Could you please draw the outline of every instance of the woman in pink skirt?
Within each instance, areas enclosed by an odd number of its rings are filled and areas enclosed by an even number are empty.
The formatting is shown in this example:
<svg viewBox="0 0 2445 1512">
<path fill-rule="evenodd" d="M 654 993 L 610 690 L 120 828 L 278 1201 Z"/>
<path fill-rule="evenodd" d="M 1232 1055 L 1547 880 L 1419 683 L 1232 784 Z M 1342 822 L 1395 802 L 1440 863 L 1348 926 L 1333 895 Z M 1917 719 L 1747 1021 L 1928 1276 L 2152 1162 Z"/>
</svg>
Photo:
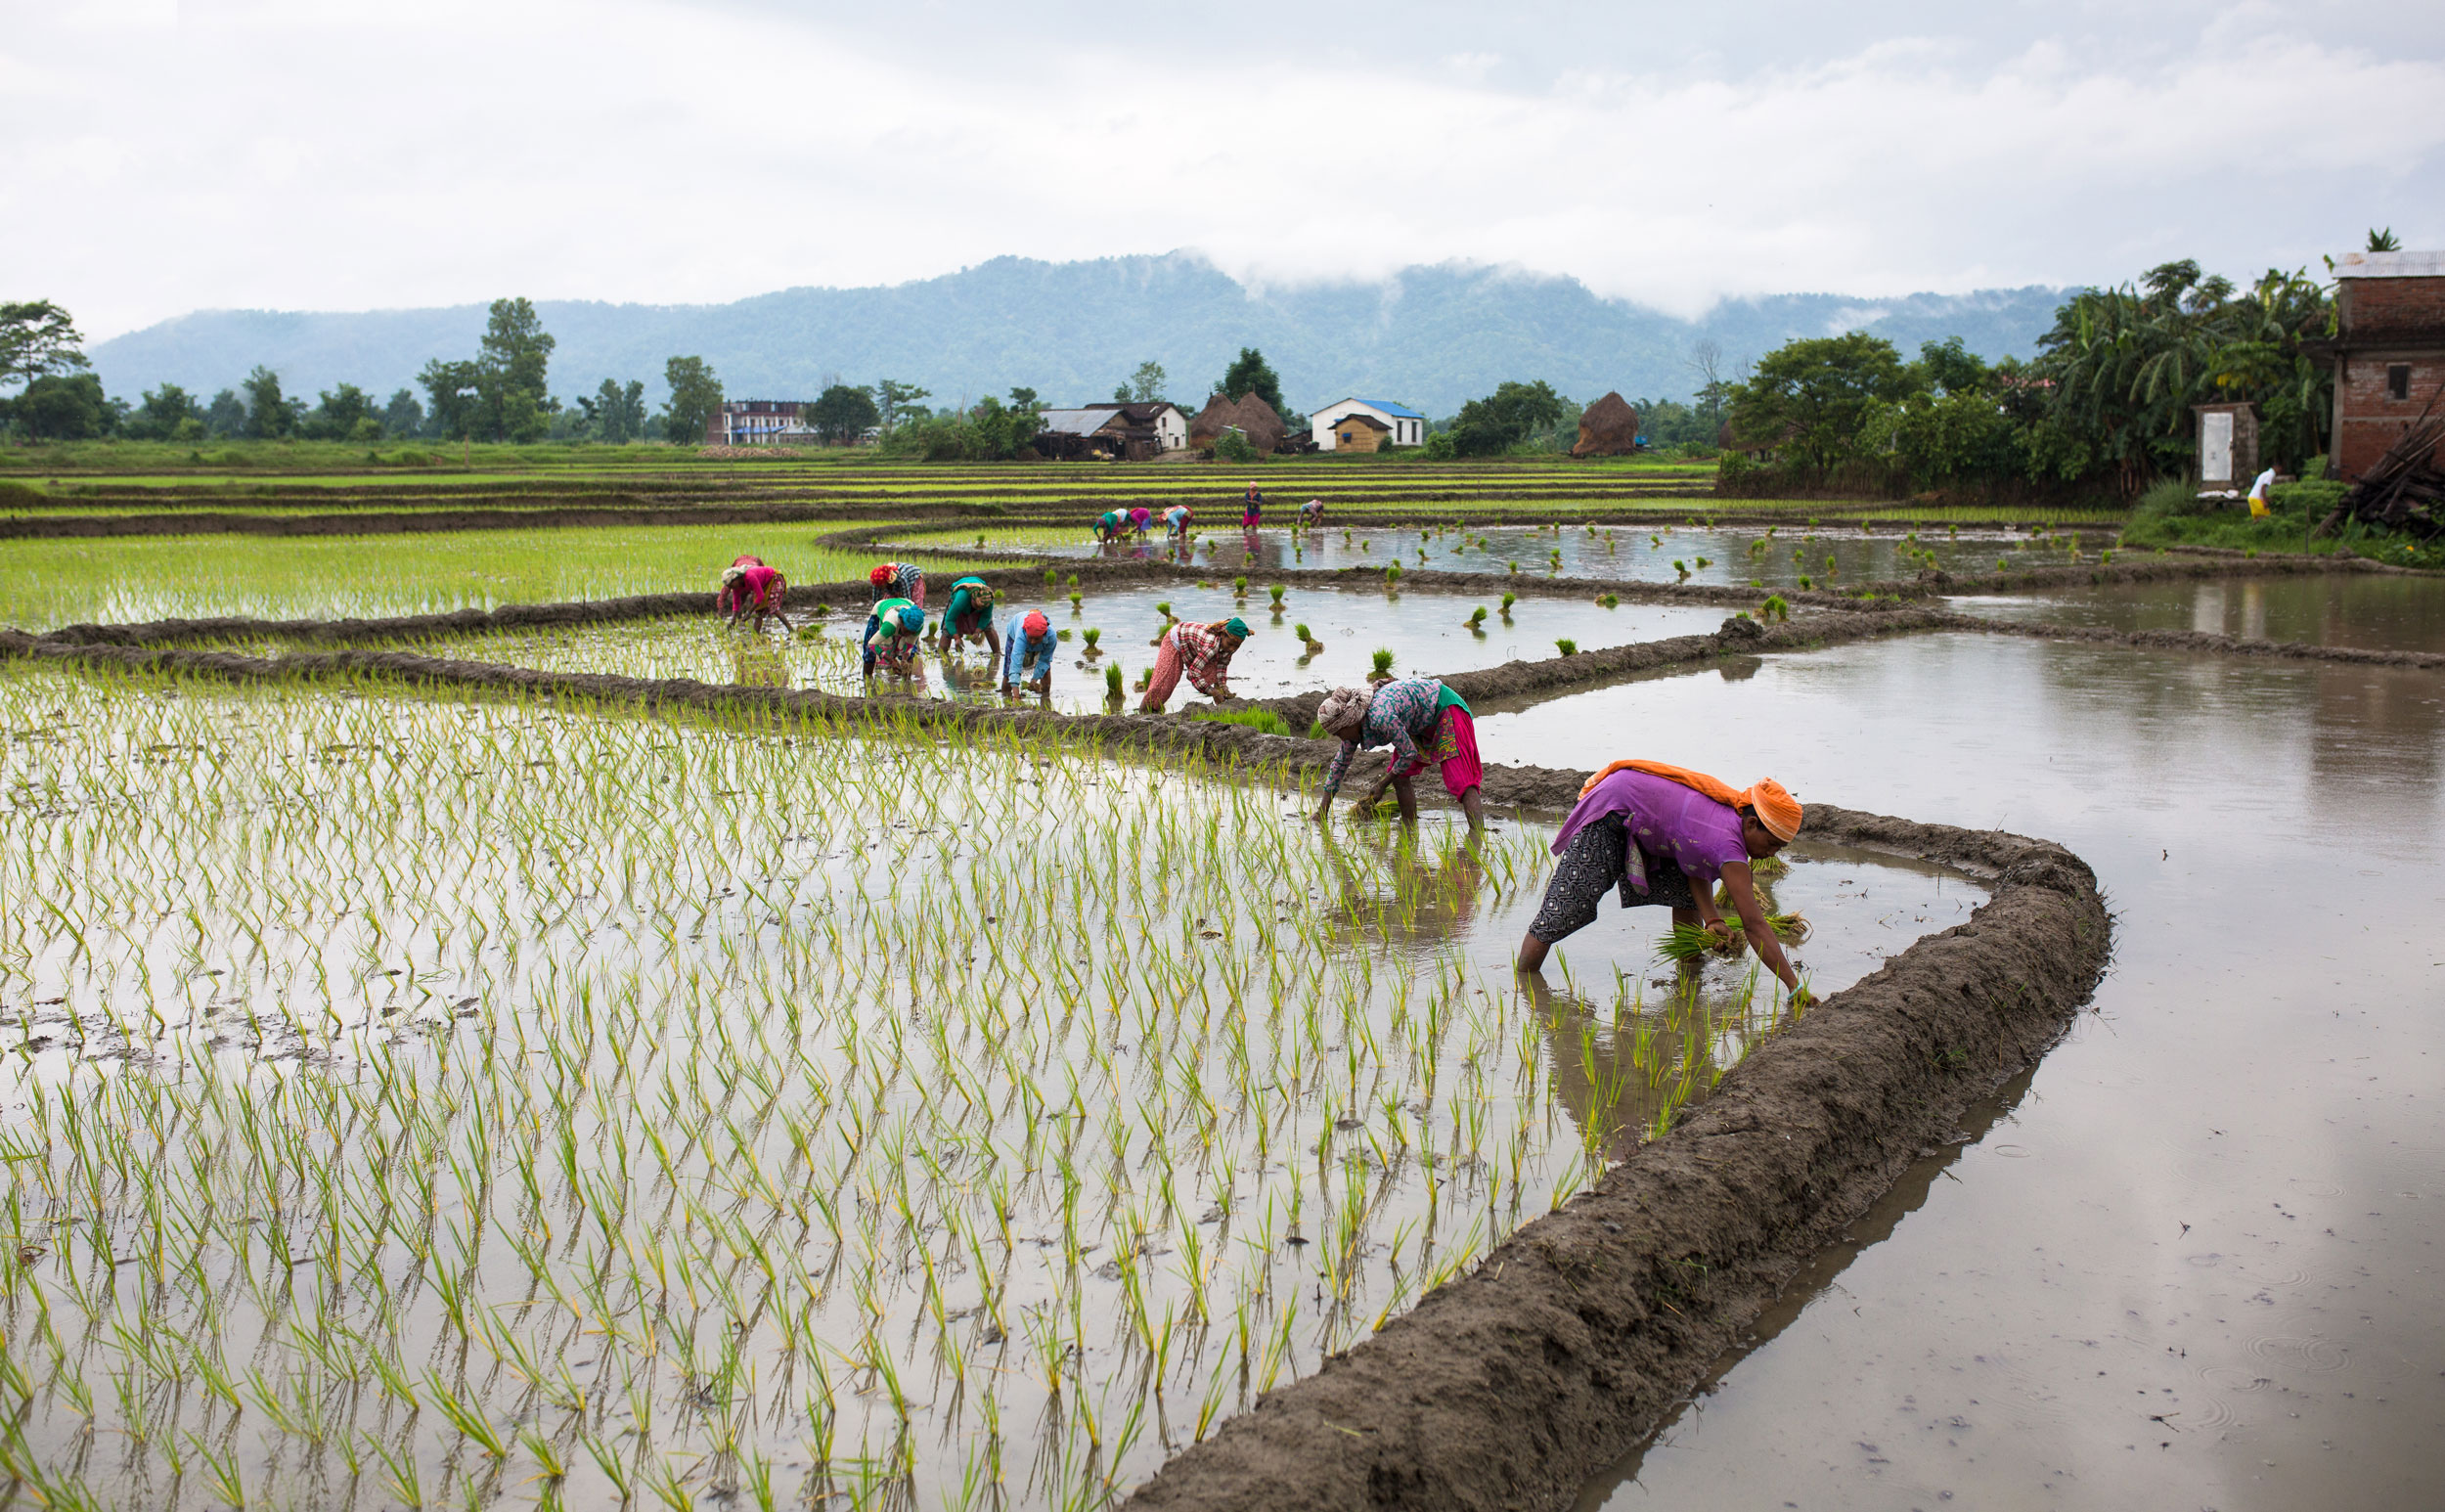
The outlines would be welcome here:
<svg viewBox="0 0 2445 1512">
<path fill-rule="evenodd" d="M 1336 689 L 1325 697 L 1317 712 L 1317 722 L 1343 744 L 1327 774 L 1316 820 L 1328 820 L 1330 805 L 1359 749 L 1387 744 L 1392 750 L 1383 778 L 1353 805 L 1356 812 L 1369 811 L 1389 784 L 1396 794 L 1404 823 L 1416 823 L 1416 807 L 1411 778 L 1431 762 L 1438 764 L 1445 789 L 1459 802 L 1472 828 L 1483 826 L 1482 795 L 1483 768 L 1474 734 L 1473 717 L 1462 697 L 1435 678 L 1410 678 L 1368 689 Z"/>
</svg>

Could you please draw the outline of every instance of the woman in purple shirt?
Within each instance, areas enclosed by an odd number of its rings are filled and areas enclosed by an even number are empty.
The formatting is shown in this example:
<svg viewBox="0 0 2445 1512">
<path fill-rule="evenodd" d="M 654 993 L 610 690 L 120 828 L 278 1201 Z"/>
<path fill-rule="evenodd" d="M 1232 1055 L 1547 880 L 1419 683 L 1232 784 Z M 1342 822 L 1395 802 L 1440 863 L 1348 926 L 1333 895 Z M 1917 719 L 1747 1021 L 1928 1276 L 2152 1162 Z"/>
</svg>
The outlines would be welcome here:
<svg viewBox="0 0 2445 1512">
<path fill-rule="evenodd" d="M 1713 778 L 1657 761 L 1616 762 L 1591 778 L 1551 847 L 1561 861 L 1519 951 L 1519 967 L 1538 971 L 1551 945 L 1592 922 L 1604 892 L 1618 887 L 1623 907 L 1670 906 L 1674 922 L 1725 933 L 1730 927 L 1713 906 L 1714 884 L 1720 880 L 1759 959 L 1804 1003 L 1806 997 L 1756 898 L 1749 863 L 1777 854 L 1800 830 L 1802 808 L 1771 778 L 1738 791 Z"/>
</svg>

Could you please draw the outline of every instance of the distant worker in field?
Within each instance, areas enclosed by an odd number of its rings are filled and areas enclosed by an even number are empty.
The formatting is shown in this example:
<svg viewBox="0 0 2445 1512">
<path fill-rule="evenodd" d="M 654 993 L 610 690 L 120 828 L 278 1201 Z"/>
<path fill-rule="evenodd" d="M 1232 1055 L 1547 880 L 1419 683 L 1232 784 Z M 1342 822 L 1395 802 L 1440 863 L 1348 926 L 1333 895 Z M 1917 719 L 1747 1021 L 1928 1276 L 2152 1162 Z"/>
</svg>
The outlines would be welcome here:
<svg viewBox="0 0 2445 1512">
<path fill-rule="evenodd" d="M 1253 480 L 1247 483 L 1243 503 L 1242 529 L 1251 530 L 1260 527 L 1264 501 L 1262 492 Z"/>
<path fill-rule="evenodd" d="M 1164 514 L 1167 538 L 1176 541 L 1186 540 L 1193 517 L 1190 508 L 1180 505 L 1175 505 L 1167 510 Z"/>
<path fill-rule="evenodd" d="M 1298 513 L 1299 522 L 1303 528 L 1317 528 L 1323 525 L 1325 517 L 1325 507 L 1321 499 L 1311 499 L 1300 506 Z"/>
<path fill-rule="evenodd" d="M 734 628 L 741 617 L 752 614 L 752 629 L 761 636 L 768 615 L 778 619 L 784 630 L 791 628 L 784 609 L 787 585 L 784 575 L 754 557 L 745 556 L 722 572 L 717 590 L 716 611 L 726 615 L 730 626 Z"/>
<path fill-rule="evenodd" d="M 966 637 L 982 634 L 992 656 L 1000 657 L 1002 647 L 993 621 L 994 589 L 981 578 L 971 575 L 956 579 L 940 622 L 940 646 L 946 653 Z"/>
<path fill-rule="evenodd" d="M 1675 924 L 1701 927 L 1726 937 L 1731 927 L 1718 913 L 1712 897 L 1718 879 L 1734 905 L 1742 930 L 1758 958 L 1804 1003 L 1807 996 L 1770 926 L 1755 887 L 1750 863 L 1776 855 L 1800 833 L 1803 816 L 1801 805 L 1771 778 L 1739 791 L 1710 775 L 1653 760 L 1618 760 L 1591 777 L 1551 846 L 1561 860 L 1519 950 L 1518 964 L 1523 971 L 1538 971 L 1551 946 L 1593 921 L 1604 893 L 1618 888 L 1623 907 L 1668 906 Z"/>
<path fill-rule="evenodd" d="M 1343 744 L 1328 771 L 1315 819 L 1327 821 L 1331 805 L 1358 750 L 1379 745 L 1392 747 L 1383 778 L 1352 806 L 1355 813 L 1370 812 L 1388 785 L 1395 791 L 1403 823 L 1415 825 L 1417 815 L 1412 778 L 1431 762 L 1438 764 L 1445 787 L 1461 806 L 1472 828 L 1483 827 L 1482 788 L 1483 769 L 1474 734 L 1473 716 L 1463 698 L 1436 678 L 1419 677 L 1393 681 L 1371 689 L 1336 689 L 1321 702 L 1315 719 Z"/>
<path fill-rule="evenodd" d="M 1099 545 L 1120 539 L 1130 528 L 1127 511 L 1116 510 L 1104 512 L 1096 521 L 1094 527 L 1094 538 Z"/>
<path fill-rule="evenodd" d="M 1152 515 L 1150 510 L 1140 507 L 1128 511 L 1128 523 L 1131 533 L 1141 538 L 1151 529 Z"/>
<path fill-rule="evenodd" d="M 1251 633 L 1244 619 L 1236 616 L 1209 623 L 1182 621 L 1173 626 L 1161 639 L 1148 687 L 1140 705 L 1141 712 L 1161 712 L 1184 673 L 1196 689 L 1219 701 L 1229 697 L 1228 667 L 1232 657 Z"/>
<path fill-rule="evenodd" d="M 886 562 L 876 566 L 869 574 L 873 602 L 895 598 L 906 598 L 921 609 L 925 603 L 925 583 L 923 571 L 913 563 Z"/>
<path fill-rule="evenodd" d="M 925 627 L 925 612 L 909 599 L 895 598 L 878 602 L 870 613 L 862 645 L 862 674 L 870 679 L 880 670 L 901 676 L 914 675 L 921 667 L 919 652 Z"/>
<path fill-rule="evenodd" d="M 2271 466 L 2257 475 L 2247 495 L 2251 518 L 2265 518 L 2271 515 L 2271 493 L 2276 477 L 2276 468 Z"/>
<path fill-rule="evenodd" d="M 1023 616 L 1009 639 L 1003 664 L 1000 690 L 1005 696 L 1020 689 L 1047 697 L 1058 637 L 1042 611 L 1031 611 Z"/>
</svg>

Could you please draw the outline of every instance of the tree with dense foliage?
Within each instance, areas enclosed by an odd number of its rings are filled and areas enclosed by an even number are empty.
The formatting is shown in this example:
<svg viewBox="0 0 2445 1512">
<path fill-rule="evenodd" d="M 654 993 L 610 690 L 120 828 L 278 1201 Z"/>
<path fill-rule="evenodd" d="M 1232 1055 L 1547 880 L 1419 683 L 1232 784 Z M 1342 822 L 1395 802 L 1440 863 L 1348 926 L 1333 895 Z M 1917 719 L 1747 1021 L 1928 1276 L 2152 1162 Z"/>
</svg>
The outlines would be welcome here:
<svg viewBox="0 0 2445 1512">
<path fill-rule="evenodd" d="M 836 382 L 827 387 L 804 413 L 803 420 L 827 445 L 850 445 L 861 439 L 868 428 L 881 425 L 881 414 L 868 389 Z"/>
<path fill-rule="evenodd" d="M 386 434 L 394 438 L 404 438 L 418 435 L 423 429 L 424 412 L 411 388 L 401 387 L 391 395 L 384 408 L 381 418 Z"/>
<path fill-rule="evenodd" d="M 549 433 L 552 413 L 558 407 L 548 391 L 548 362 L 557 342 L 544 329 L 531 301 L 524 297 L 499 298 L 490 306 L 488 324 L 476 364 L 480 414 L 477 427 L 495 441 L 532 442 Z"/>
<path fill-rule="evenodd" d="M 1168 373 L 1160 363 L 1149 360 L 1140 364 L 1127 381 L 1115 388 L 1114 401 L 1118 403 L 1149 403 L 1164 402 L 1164 392 L 1168 383 Z"/>
<path fill-rule="evenodd" d="M 595 395 L 579 397 L 576 401 L 585 428 L 595 439 L 613 444 L 622 444 L 643 437 L 647 421 L 643 381 L 632 380 L 624 386 L 615 379 L 604 378 Z"/>
<path fill-rule="evenodd" d="M 427 394 L 427 424 L 430 434 L 445 439 L 471 439 L 480 416 L 478 367 L 473 361 L 429 360 L 418 378 Z"/>
<path fill-rule="evenodd" d="M 0 303 L 0 385 L 13 386 L 32 383 L 36 379 L 87 370 L 91 366 L 81 349 L 83 340 L 67 311 L 47 300 Z"/>
<path fill-rule="evenodd" d="M 244 434 L 246 416 L 245 405 L 234 388 L 226 387 L 216 393 L 205 409 L 204 418 L 207 433 L 217 439 L 233 439 Z"/>
<path fill-rule="evenodd" d="M 302 417 L 298 434 L 310 439 L 353 441 L 378 441 L 382 435 L 382 423 L 372 396 L 353 384 L 342 381 L 333 390 L 321 391 L 317 407 Z"/>
<path fill-rule="evenodd" d="M 883 431 L 888 436 L 911 411 L 918 407 L 918 402 L 931 396 L 930 390 L 911 382 L 886 378 L 877 381 L 871 391 Z"/>
<path fill-rule="evenodd" d="M 1244 347 L 1228 367 L 1217 390 L 1234 402 L 1253 392 L 1261 397 L 1279 415 L 1288 416 L 1277 376 L 1258 348 Z"/>
<path fill-rule="evenodd" d="M 701 443 L 709 418 L 722 407 L 725 395 L 715 372 L 700 356 L 673 357 L 667 359 L 665 377 L 669 394 L 662 417 L 666 437 L 675 444 Z"/>
<path fill-rule="evenodd" d="M 1504 454 L 1535 432 L 1559 426 L 1569 410 L 1568 402 L 1543 379 L 1529 383 L 1503 381 L 1492 395 L 1467 402 L 1445 429 L 1454 456 L 1490 456 Z"/>
<path fill-rule="evenodd" d="M 122 429 L 130 438 L 148 440 L 199 440 L 206 431 L 203 407 L 180 385 L 164 382 L 156 389 L 144 391 L 141 402 L 124 421 Z"/>
<path fill-rule="evenodd" d="M 246 405 L 245 435 L 251 439 L 280 439 L 295 433 L 304 409 L 303 400 L 284 396 L 279 375 L 259 363 L 242 383 Z"/>
<path fill-rule="evenodd" d="M 1792 341 L 1759 359 L 1749 379 L 1733 388 L 1729 419 L 1734 437 L 1745 444 L 1770 446 L 1818 468 L 1830 467 L 1851 456 L 1862 425 L 1874 406 L 1903 399 L 1915 385 L 1890 341 L 1856 331 L 1840 335 Z"/>
<path fill-rule="evenodd" d="M 10 414 L 27 438 L 41 440 L 78 440 L 96 438 L 110 433 L 118 418 L 116 408 L 106 398 L 99 379 L 89 372 L 64 375 L 47 374 L 34 378 L 9 407 Z"/>
</svg>

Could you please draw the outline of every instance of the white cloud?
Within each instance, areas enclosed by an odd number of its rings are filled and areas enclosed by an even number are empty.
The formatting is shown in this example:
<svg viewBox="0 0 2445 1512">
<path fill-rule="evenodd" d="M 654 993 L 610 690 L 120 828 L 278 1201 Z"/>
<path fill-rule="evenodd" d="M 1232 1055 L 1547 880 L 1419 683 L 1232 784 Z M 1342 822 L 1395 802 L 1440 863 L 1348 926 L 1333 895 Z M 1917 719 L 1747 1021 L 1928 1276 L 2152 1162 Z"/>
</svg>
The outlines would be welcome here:
<svg viewBox="0 0 2445 1512">
<path fill-rule="evenodd" d="M 1041 47 L 1000 8 L 928 8 L 910 23 L 945 29 L 940 53 L 881 42 L 817 15 L 658 3 L 191 4 L 175 14 L 109 7 L 18 19 L 0 42 L 0 216 L 35 231 L 13 245 L 6 296 L 61 298 L 97 336 L 200 306 L 353 308 L 470 301 L 506 292 L 669 302 L 722 299 L 797 284 L 900 282 L 1011 252 L 1057 259 L 1197 246 L 1229 271 L 1275 282 L 1375 275 L 1408 263 L 1464 259 L 1573 273 L 1599 289 L 1690 314 L 1723 293 L 1838 289 L 1873 298 L 1914 289 L 2120 279 L 2164 256 L 2192 255 L 2238 272 L 2342 248 L 2372 220 L 2433 245 L 2445 237 L 2445 118 L 2406 109 L 2379 133 L 2334 102 L 2445 96 L 2445 67 L 2433 56 L 2378 58 L 2290 32 L 2274 13 L 2202 13 L 2190 36 L 2116 65 L 2075 36 L 2033 35 L 2007 51 L 1940 35 L 1907 35 L 1750 71 L 1605 71 L 1564 47 L 1546 65 L 1492 51 L 1380 65 L 1347 53 L 1259 60 L 1199 46 L 1096 47 L 1111 28 L 1084 26 Z"/>
</svg>

